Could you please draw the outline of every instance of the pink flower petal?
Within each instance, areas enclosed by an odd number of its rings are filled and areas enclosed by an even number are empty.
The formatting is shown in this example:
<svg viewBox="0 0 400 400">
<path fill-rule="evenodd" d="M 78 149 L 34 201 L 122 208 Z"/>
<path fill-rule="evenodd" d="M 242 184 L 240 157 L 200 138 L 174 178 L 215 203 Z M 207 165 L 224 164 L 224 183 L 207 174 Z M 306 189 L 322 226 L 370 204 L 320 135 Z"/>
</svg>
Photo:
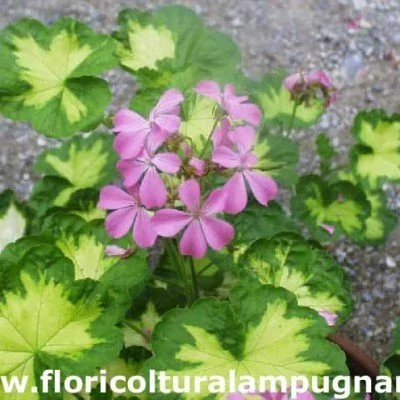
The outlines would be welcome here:
<svg viewBox="0 0 400 400">
<path fill-rule="evenodd" d="M 234 130 L 230 132 L 229 136 L 231 140 L 237 147 L 240 153 L 243 154 L 248 153 L 253 147 L 255 143 L 256 139 L 256 135 L 253 127 L 249 126 L 238 126 Z"/>
<path fill-rule="evenodd" d="M 193 220 L 188 226 L 185 231 L 180 242 L 179 247 L 181 254 L 191 256 L 195 258 L 203 258 L 205 255 L 207 250 L 207 246 L 201 226 L 199 220 Z"/>
<path fill-rule="evenodd" d="M 304 77 L 302 73 L 298 72 L 298 73 L 293 74 L 285 78 L 283 82 L 283 85 L 287 90 L 292 91 L 296 88 L 296 86 L 304 81 Z"/>
<path fill-rule="evenodd" d="M 116 238 L 120 238 L 124 236 L 129 230 L 133 224 L 135 218 L 137 213 L 137 208 L 131 207 L 127 207 L 114 211 L 107 216 L 105 222 L 105 226 L 107 231 L 111 237 Z"/>
<path fill-rule="evenodd" d="M 115 186 L 110 185 L 102 188 L 100 192 L 100 196 L 98 204 L 98 207 L 102 209 L 108 209 L 112 210 L 131 206 L 135 205 L 134 199 L 127 193 L 121 189 Z"/>
<path fill-rule="evenodd" d="M 221 99 L 222 94 L 219 86 L 217 82 L 209 80 L 204 80 L 200 82 L 199 82 L 195 89 L 194 88 L 195 92 L 202 95 L 213 99 L 219 103 L 220 105 L 222 102 L 222 97 Z"/>
<path fill-rule="evenodd" d="M 225 208 L 226 206 L 227 196 L 227 192 L 222 189 L 217 189 L 213 191 L 212 191 L 205 202 L 203 206 L 201 211 L 202 215 L 210 215 L 222 212 Z"/>
<path fill-rule="evenodd" d="M 200 190 L 200 186 L 198 182 L 194 179 L 190 179 L 182 183 L 179 188 L 179 195 L 180 199 L 187 208 L 191 211 L 196 211 L 199 209 L 201 197 Z"/>
<path fill-rule="evenodd" d="M 192 157 L 189 162 L 189 164 L 194 170 L 195 175 L 198 176 L 203 176 L 205 172 L 205 162 L 202 160 L 196 157 Z"/>
<path fill-rule="evenodd" d="M 244 210 L 246 206 L 248 198 L 247 196 L 247 192 L 243 176 L 243 174 L 238 172 L 224 185 L 223 189 L 226 194 L 226 202 L 224 212 L 232 214 L 236 214 Z"/>
<path fill-rule="evenodd" d="M 332 313 L 326 310 L 322 310 L 318 312 L 320 316 L 324 318 L 329 326 L 333 326 L 336 324 L 338 316 L 334 313 Z"/>
<path fill-rule="evenodd" d="M 106 246 L 105 253 L 108 256 L 124 258 L 128 256 L 132 253 L 132 250 L 129 248 L 127 249 L 120 247 L 116 245 L 108 245 L 110 246 Z"/>
<path fill-rule="evenodd" d="M 327 74 L 323 71 L 313 71 L 315 72 L 310 72 L 307 77 L 310 84 L 320 84 L 325 87 L 329 88 L 333 86 L 331 81 Z"/>
<path fill-rule="evenodd" d="M 220 219 L 215 218 L 208 216 L 200 217 L 200 221 L 203 232 L 207 242 L 212 249 L 217 250 L 221 250 L 228 243 L 233 239 L 234 235 L 234 230 L 232 226 L 228 223 Z"/>
<path fill-rule="evenodd" d="M 167 199 L 167 191 L 164 183 L 162 179 L 157 172 L 154 167 L 150 167 L 145 174 L 142 182 L 140 186 L 139 194 L 142 204 L 147 208 L 151 208 L 155 207 L 159 208 L 163 206 Z"/>
<path fill-rule="evenodd" d="M 152 219 L 152 224 L 155 231 L 158 235 L 165 237 L 173 237 L 187 225 L 192 219 L 192 218 L 189 214 L 182 211 L 177 210 L 173 209 L 164 209 L 156 212 Z"/>
<path fill-rule="evenodd" d="M 148 131 L 143 130 L 134 134 L 126 132 L 122 132 L 118 134 L 114 140 L 114 148 L 119 155 L 123 159 L 130 159 L 135 158 L 142 152 L 143 148 Z"/>
<path fill-rule="evenodd" d="M 327 232 L 332 236 L 333 235 L 335 231 L 335 227 L 331 225 L 325 224 L 320 224 L 321 228 L 323 229 Z"/>
<path fill-rule="evenodd" d="M 128 109 L 123 109 L 115 114 L 114 119 L 114 126 L 113 131 L 117 133 L 124 133 L 135 134 L 139 133 L 143 131 L 150 131 L 150 126 L 147 120 L 137 113 L 132 111 Z"/>
<path fill-rule="evenodd" d="M 121 172 L 123 178 L 124 186 L 129 187 L 134 186 L 141 179 L 143 175 L 149 167 L 145 163 L 135 160 L 122 160 L 117 163 L 117 169 Z"/>
<path fill-rule="evenodd" d="M 212 161 L 217 164 L 223 167 L 228 168 L 236 168 L 240 166 L 241 164 L 240 156 L 228 147 L 219 147 L 213 151 L 212 156 Z"/>
<path fill-rule="evenodd" d="M 248 100 L 248 96 L 236 96 L 235 87 L 231 84 L 227 84 L 224 89 L 223 98 L 224 96 L 224 102 L 227 103 L 239 104 L 244 102 Z"/>
<path fill-rule="evenodd" d="M 146 139 L 146 151 L 150 156 L 154 155 L 156 151 L 164 142 L 168 137 L 168 132 L 165 131 L 156 126 L 153 126 L 151 130 Z"/>
<path fill-rule="evenodd" d="M 174 174 L 178 172 L 180 168 L 181 164 L 181 160 L 177 154 L 173 153 L 158 153 L 152 160 L 152 161 L 157 168 L 162 171 L 168 173 Z"/>
<path fill-rule="evenodd" d="M 245 171 L 244 175 L 249 185 L 252 192 L 259 203 L 266 206 L 270 200 L 274 199 L 277 195 L 278 189 L 276 182 L 270 177 L 262 174 L 250 171 Z"/>
<path fill-rule="evenodd" d="M 229 147 L 230 148 L 232 144 L 232 143 L 228 135 L 231 130 L 231 125 L 228 118 L 224 117 L 221 121 L 219 127 L 213 132 L 212 137 L 213 144 L 214 148 L 217 148 L 221 146 Z"/>
<path fill-rule="evenodd" d="M 162 95 L 153 110 L 151 114 L 157 119 L 161 114 L 166 114 L 175 113 L 180 110 L 176 108 L 184 99 L 183 95 L 179 90 L 175 89 L 169 89 Z"/>
<path fill-rule="evenodd" d="M 179 130 L 181 121 L 179 116 L 173 115 L 169 115 L 165 114 L 167 115 L 161 115 L 156 118 L 154 122 L 162 129 L 169 133 L 169 134 L 177 132 Z"/>
<path fill-rule="evenodd" d="M 243 120 L 254 126 L 259 126 L 261 121 L 262 114 L 260 108 L 254 104 L 248 103 L 242 103 L 240 104 L 227 104 L 226 108 L 230 116 L 234 120 Z"/>
<path fill-rule="evenodd" d="M 156 240 L 157 236 L 155 232 L 151 223 L 151 218 L 148 214 L 144 209 L 138 209 L 137 216 L 134 224 L 133 231 L 133 237 L 138 246 L 144 248 L 153 246 Z"/>
</svg>

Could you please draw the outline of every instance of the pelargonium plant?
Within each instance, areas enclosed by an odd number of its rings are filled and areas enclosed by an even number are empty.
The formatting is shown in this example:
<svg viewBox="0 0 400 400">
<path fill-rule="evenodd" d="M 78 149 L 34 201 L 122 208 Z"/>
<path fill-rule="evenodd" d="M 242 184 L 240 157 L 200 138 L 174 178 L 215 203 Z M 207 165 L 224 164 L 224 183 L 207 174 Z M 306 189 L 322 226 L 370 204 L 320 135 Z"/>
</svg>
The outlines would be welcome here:
<svg viewBox="0 0 400 400">
<path fill-rule="evenodd" d="M 335 334 L 351 314 L 353 305 L 347 274 L 330 253 L 332 243 L 346 238 L 362 246 L 383 244 L 397 224 L 397 215 L 388 208 L 384 185 L 400 182 L 400 116 L 389 116 L 382 110 L 362 111 L 356 116 L 352 132 L 355 143 L 350 150 L 348 163 L 338 165 L 338 155 L 327 134 L 317 135 L 316 146 L 320 164 L 312 174 L 300 175 L 297 167 L 299 156 L 296 131 L 314 126 L 325 111 L 341 97 L 325 71 L 298 72 L 272 71 L 256 82 L 242 73 L 238 48 L 227 36 L 207 27 L 195 13 L 181 6 L 168 6 L 152 12 L 125 9 L 119 16 L 119 30 L 111 35 L 100 35 L 79 21 L 63 18 L 48 26 L 29 18 L 5 27 L 0 34 L 0 111 L 5 117 L 30 123 L 39 134 L 61 140 L 57 147 L 46 149 L 37 159 L 33 170 L 39 176 L 27 201 L 20 201 L 10 189 L 0 195 L 0 377 L 27 376 L 29 386 L 38 386 L 37 392 L 8 394 L 1 380 L 0 399 L 25 400 L 70 399 L 135 399 L 135 393 L 116 394 L 109 385 L 112 377 L 136 375 L 148 379 L 151 370 L 164 371 L 179 378 L 201 376 L 251 376 L 317 377 L 354 374 Z M 225 389 L 214 395 L 204 383 L 197 393 L 141 393 L 140 399 L 287 399 L 282 389 L 250 387 L 248 391 Z M 49 369 L 60 370 L 61 389 L 69 376 L 94 376 L 108 373 L 105 388 L 94 385 L 91 395 L 83 393 L 46 394 L 40 385 L 42 373 Z M 137 88 L 129 104 L 121 104 L 115 113 L 108 108 L 112 95 L 103 73 L 118 66 L 135 77 Z M 392 353 L 379 369 L 393 383 L 400 370 L 400 332 L 395 329 Z M 331 396 L 308 392 L 300 397 L 307 400 Z M 369 388 L 362 393 L 351 393 L 351 397 L 363 399 Z"/>
</svg>

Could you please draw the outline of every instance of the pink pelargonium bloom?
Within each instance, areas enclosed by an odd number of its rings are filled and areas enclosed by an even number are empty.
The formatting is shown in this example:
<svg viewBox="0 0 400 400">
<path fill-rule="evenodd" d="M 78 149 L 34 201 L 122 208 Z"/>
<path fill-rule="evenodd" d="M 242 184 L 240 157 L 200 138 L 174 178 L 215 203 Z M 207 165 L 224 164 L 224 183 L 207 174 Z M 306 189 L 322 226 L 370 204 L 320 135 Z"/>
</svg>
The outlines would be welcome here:
<svg viewBox="0 0 400 400">
<path fill-rule="evenodd" d="M 178 172 L 181 165 L 181 161 L 178 155 L 170 152 L 160 153 L 156 153 L 163 140 L 163 135 L 157 134 L 151 134 L 147 143 L 143 148 L 141 153 L 136 159 L 119 161 L 117 165 L 123 176 L 125 187 L 132 187 L 141 181 L 140 185 L 139 194 L 141 202 L 148 208 L 158 207 L 162 207 L 165 203 L 167 199 L 167 191 L 163 179 L 160 177 L 159 172 L 174 174 Z"/>
<path fill-rule="evenodd" d="M 255 126 L 259 125 L 261 121 L 261 111 L 256 105 L 248 102 L 248 96 L 236 96 L 234 86 L 231 84 L 226 85 L 222 92 L 217 82 L 209 80 L 204 80 L 199 82 L 195 89 L 197 93 L 213 99 L 224 108 L 232 120 L 243 120 Z"/>
<path fill-rule="evenodd" d="M 213 250 L 220 250 L 233 239 L 234 233 L 233 227 L 228 223 L 215 217 L 215 214 L 222 212 L 225 206 L 226 196 L 224 192 L 220 189 L 214 190 L 202 204 L 201 200 L 200 185 L 196 180 L 192 179 L 182 183 L 179 189 L 179 198 L 186 207 L 188 211 L 186 212 L 174 209 L 165 209 L 157 211 L 152 219 L 152 223 L 155 231 L 158 235 L 166 237 L 172 237 L 178 234 L 181 230 L 185 229 L 179 244 L 180 254 L 201 258 L 205 256 L 207 249 L 207 243 Z"/>
<path fill-rule="evenodd" d="M 111 237 L 120 238 L 126 235 L 132 227 L 133 237 L 138 246 L 143 247 L 149 247 L 153 246 L 156 240 L 157 236 L 151 224 L 151 218 L 148 212 L 142 205 L 139 199 L 137 186 L 128 190 L 127 192 L 115 186 L 110 185 L 101 189 L 98 207 L 107 210 L 113 210 L 106 218 L 105 225 L 107 231 Z"/>
<path fill-rule="evenodd" d="M 258 159 L 251 151 L 255 142 L 255 134 L 254 129 L 248 126 L 241 126 L 234 129 L 231 134 L 231 139 L 236 144 L 237 152 L 229 148 L 224 146 L 215 149 L 212 155 L 212 161 L 225 168 L 231 169 L 235 169 L 236 171 L 232 178 L 224 185 L 223 189 L 227 194 L 227 199 L 225 208 L 225 212 L 236 214 L 242 211 L 246 206 L 248 200 L 246 182 L 253 194 L 259 203 L 266 206 L 270 200 L 276 197 L 278 189 L 275 181 L 270 177 L 253 171 L 254 166 L 258 163 Z"/>
<path fill-rule="evenodd" d="M 155 133 L 162 131 L 170 134 L 178 131 L 180 126 L 179 105 L 184 99 L 182 94 L 177 89 L 170 89 L 163 94 L 156 105 L 150 113 L 148 121 L 137 113 L 127 109 L 120 110 L 114 117 L 114 127 L 113 131 L 117 133 L 114 143 L 115 149 L 122 159 L 129 159 L 137 157 L 142 150 L 147 137 L 151 132 Z"/>
</svg>

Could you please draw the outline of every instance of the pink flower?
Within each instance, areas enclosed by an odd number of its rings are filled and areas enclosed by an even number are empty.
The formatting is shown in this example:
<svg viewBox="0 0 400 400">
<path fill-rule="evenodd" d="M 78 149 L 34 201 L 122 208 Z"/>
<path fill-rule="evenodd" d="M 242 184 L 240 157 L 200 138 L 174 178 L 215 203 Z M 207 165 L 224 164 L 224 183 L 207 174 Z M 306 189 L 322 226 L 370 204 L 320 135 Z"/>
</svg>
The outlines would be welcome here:
<svg viewBox="0 0 400 400">
<path fill-rule="evenodd" d="M 174 209 L 164 209 L 156 212 L 152 220 L 152 222 L 155 232 L 161 236 L 168 237 L 172 237 L 179 233 L 181 230 L 185 229 L 179 245 L 181 254 L 201 258 L 205 256 L 207 249 L 207 244 L 215 250 L 220 250 L 229 242 L 233 239 L 234 233 L 233 227 L 228 223 L 215 217 L 214 215 L 223 211 L 226 199 L 225 193 L 218 189 L 213 191 L 202 205 L 201 201 L 200 186 L 196 180 L 192 179 L 182 183 L 179 189 L 179 198 L 186 207 L 188 211 L 186 212 Z"/>
<path fill-rule="evenodd" d="M 120 238 L 126 235 L 128 231 L 132 228 L 133 232 L 133 237 L 136 243 L 141 247 L 151 247 L 155 242 L 157 236 L 151 225 L 151 218 L 146 209 L 140 204 L 137 186 L 131 189 L 127 192 L 115 186 L 107 186 L 101 189 L 98 207 L 102 209 L 113 210 L 106 218 L 105 225 L 107 231 L 111 237 Z"/>
<path fill-rule="evenodd" d="M 196 157 L 192 157 L 189 162 L 189 164 L 194 170 L 194 174 L 200 177 L 201 176 L 203 176 L 205 172 L 205 162 L 202 160 Z"/>
<path fill-rule="evenodd" d="M 330 311 L 324 310 L 322 310 L 318 312 L 320 316 L 324 318 L 326 322 L 329 326 L 333 326 L 336 324 L 337 320 L 337 314 L 329 312 Z"/>
<path fill-rule="evenodd" d="M 230 169 L 234 169 L 237 171 L 230 180 L 224 185 L 223 190 L 228 194 L 224 212 L 235 214 L 241 212 L 246 206 L 248 199 L 247 194 L 246 183 L 248 184 L 253 194 L 259 203 L 266 206 L 270 200 L 276 197 L 278 188 L 274 180 L 268 176 L 252 171 L 259 159 L 251 152 L 251 150 L 255 142 L 255 134 L 254 129 L 248 126 L 236 127 L 232 132 L 231 137 L 232 141 L 236 144 L 237 152 L 227 147 L 222 146 L 213 151 L 212 157 L 212 161 L 221 166 Z"/>
<path fill-rule="evenodd" d="M 261 119 L 261 110 L 255 105 L 248 102 L 248 96 L 236 96 L 234 86 L 230 84 L 226 85 L 223 92 L 221 90 L 217 82 L 209 80 L 203 80 L 196 85 L 195 91 L 200 94 L 213 99 L 225 109 L 233 121 L 234 120 L 243 120 L 255 126 L 259 126 Z"/>
<path fill-rule="evenodd" d="M 117 134 L 114 144 L 115 149 L 122 159 L 128 159 L 137 157 L 142 150 L 147 137 L 151 132 L 156 133 L 162 131 L 168 134 L 176 132 L 179 128 L 180 124 L 179 109 L 179 104 L 184 100 L 182 95 L 177 89 L 170 89 L 163 94 L 156 105 L 150 113 L 148 121 L 136 112 L 126 109 L 119 111 L 114 118 L 114 130 Z"/>
<path fill-rule="evenodd" d="M 178 172 L 181 165 L 181 161 L 178 155 L 170 152 L 161 153 L 155 154 L 163 140 L 163 136 L 159 134 L 151 134 L 147 143 L 143 148 L 141 153 L 136 159 L 128 160 L 121 160 L 117 165 L 124 178 L 124 186 L 131 187 L 135 185 L 141 180 L 139 192 L 140 200 L 147 208 L 162 207 L 165 203 L 167 199 L 167 191 L 163 180 L 158 173 L 163 172 L 173 174 Z"/>
</svg>

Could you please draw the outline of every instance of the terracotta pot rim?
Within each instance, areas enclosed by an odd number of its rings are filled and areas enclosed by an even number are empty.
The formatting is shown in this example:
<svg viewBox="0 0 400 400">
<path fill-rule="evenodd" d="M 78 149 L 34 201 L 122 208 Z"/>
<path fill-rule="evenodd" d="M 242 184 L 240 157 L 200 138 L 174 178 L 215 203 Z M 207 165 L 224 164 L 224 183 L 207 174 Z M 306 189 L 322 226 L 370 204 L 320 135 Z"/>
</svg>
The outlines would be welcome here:
<svg viewBox="0 0 400 400">
<path fill-rule="evenodd" d="M 373 378 L 377 378 L 379 371 L 379 363 L 372 357 L 363 350 L 357 345 L 350 340 L 343 336 L 339 334 L 334 334 L 329 336 L 329 340 L 338 345 L 346 354 L 349 367 L 352 376 L 358 376 L 367 375 Z"/>
</svg>

